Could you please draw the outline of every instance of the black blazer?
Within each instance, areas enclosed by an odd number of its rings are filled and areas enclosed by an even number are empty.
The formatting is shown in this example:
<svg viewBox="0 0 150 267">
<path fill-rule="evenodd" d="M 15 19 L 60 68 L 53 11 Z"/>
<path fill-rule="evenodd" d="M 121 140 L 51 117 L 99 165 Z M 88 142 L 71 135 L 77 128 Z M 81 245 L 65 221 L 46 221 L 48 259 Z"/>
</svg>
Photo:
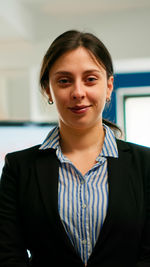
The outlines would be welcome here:
<svg viewBox="0 0 150 267">
<path fill-rule="evenodd" d="M 39 145 L 19 152 L 15 152 L 7 155 L 1 180 L 0 191 L 0 267 L 52 267 L 57 266 L 80 267 L 84 266 L 80 258 L 77 254 L 68 237 L 61 222 L 58 211 L 58 175 L 59 163 L 54 150 L 50 149 L 44 150 L 39 150 Z M 119 154 L 119 158 L 108 158 L 109 190 L 109 199 L 108 212 L 101 232 L 92 254 L 89 259 L 87 267 L 150 267 L 150 149 L 117 140 Z M 33 258 L 29 261 L 27 256 L 26 249 L 30 250 Z"/>
</svg>

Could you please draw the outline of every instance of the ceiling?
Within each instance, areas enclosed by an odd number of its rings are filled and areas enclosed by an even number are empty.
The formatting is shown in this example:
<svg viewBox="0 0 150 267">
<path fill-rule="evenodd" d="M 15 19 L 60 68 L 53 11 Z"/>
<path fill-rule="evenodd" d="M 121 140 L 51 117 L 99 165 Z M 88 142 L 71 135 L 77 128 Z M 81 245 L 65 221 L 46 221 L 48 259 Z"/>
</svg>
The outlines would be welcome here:
<svg viewBox="0 0 150 267">
<path fill-rule="evenodd" d="M 74 26 L 89 27 L 89 17 L 91 20 L 95 17 L 107 16 L 109 21 L 109 13 L 125 11 L 131 11 L 140 10 L 144 8 L 150 8 L 150 0 L 91 0 L 34 0 L 0 0 L 0 42 L 10 42 L 25 40 L 23 41 L 28 41 L 43 40 L 47 38 L 47 35 L 52 34 L 56 31 L 60 31 L 60 32 L 70 25 L 70 26 Z"/>
<path fill-rule="evenodd" d="M 102 39 L 110 51 L 114 59 L 127 58 L 150 58 L 150 51 L 149 47 L 150 39 L 149 29 L 150 23 L 150 0 L 66 0 L 0 0 L 0 71 L 4 69 L 24 68 L 28 68 L 33 65 L 39 65 L 45 51 L 54 38 L 64 31 L 71 29 L 77 29 L 92 32 Z"/>
</svg>

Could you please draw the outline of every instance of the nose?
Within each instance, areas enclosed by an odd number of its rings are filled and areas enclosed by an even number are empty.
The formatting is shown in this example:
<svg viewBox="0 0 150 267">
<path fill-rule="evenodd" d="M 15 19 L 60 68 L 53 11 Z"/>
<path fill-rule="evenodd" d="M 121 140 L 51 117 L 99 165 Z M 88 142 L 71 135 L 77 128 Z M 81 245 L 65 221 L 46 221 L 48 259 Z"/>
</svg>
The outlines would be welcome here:
<svg viewBox="0 0 150 267">
<path fill-rule="evenodd" d="M 77 100 L 79 100 L 84 99 L 85 95 L 84 85 L 80 82 L 76 82 L 73 87 L 72 90 L 71 95 L 72 99 Z"/>
</svg>

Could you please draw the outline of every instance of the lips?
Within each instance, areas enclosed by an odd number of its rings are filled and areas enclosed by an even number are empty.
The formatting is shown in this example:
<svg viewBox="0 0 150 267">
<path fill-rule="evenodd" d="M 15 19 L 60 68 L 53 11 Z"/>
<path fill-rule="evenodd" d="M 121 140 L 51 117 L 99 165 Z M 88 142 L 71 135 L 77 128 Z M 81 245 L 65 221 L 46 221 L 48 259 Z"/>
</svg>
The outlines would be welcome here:
<svg viewBox="0 0 150 267">
<path fill-rule="evenodd" d="M 68 108 L 74 113 L 81 114 L 87 112 L 91 105 L 77 105 L 73 107 Z"/>
</svg>

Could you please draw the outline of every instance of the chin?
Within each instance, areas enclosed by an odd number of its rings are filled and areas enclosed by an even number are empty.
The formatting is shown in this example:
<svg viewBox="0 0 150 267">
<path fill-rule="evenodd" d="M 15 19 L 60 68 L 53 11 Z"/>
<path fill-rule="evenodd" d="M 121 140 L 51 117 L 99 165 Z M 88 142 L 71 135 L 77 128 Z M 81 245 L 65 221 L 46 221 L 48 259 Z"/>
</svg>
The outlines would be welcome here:
<svg viewBox="0 0 150 267">
<path fill-rule="evenodd" d="M 82 123 L 72 124 L 68 124 L 68 127 L 78 130 L 85 130 L 95 127 L 95 125 L 98 123 L 95 123 L 91 122 L 93 123 Z M 99 122 L 98 124 L 100 124 Z"/>
<path fill-rule="evenodd" d="M 96 120 L 95 116 L 94 118 L 88 118 L 86 117 L 75 120 L 74 119 L 60 118 L 60 127 L 62 124 L 62 126 L 64 125 L 69 128 L 80 130 L 88 129 L 97 126 L 95 125 L 100 125 L 102 121 L 101 116 L 98 116 Z"/>
</svg>

